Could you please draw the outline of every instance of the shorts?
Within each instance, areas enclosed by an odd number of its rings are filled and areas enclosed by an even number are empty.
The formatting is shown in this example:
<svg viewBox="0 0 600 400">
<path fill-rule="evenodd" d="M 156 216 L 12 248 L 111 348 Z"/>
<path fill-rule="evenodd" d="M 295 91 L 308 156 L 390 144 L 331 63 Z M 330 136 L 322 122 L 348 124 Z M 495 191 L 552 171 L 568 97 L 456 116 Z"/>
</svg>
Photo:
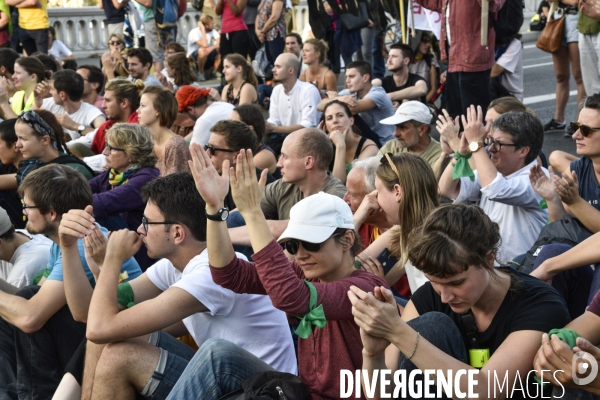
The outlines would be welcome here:
<svg viewBox="0 0 600 400">
<path fill-rule="evenodd" d="M 156 367 L 152 377 L 140 394 L 145 397 L 154 400 L 166 399 L 169 394 L 186 368 L 189 362 L 194 356 L 195 352 L 192 348 L 165 332 L 158 331 L 151 334 L 148 343 L 159 348 L 161 353 Z"/>
<path fill-rule="evenodd" d="M 158 29 L 155 20 L 151 20 L 144 23 L 145 35 L 145 46 L 151 54 L 154 62 L 160 62 L 164 61 L 164 45 L 174 42 L 177 34 L 177 28 L 171 29 Z"/>
<path fill-rule="evenodd" d="M 219 50 L 215 49 L 207 56 L 205 63 L 205 68 L 209 68 L 213 66 L 216 59 L 218 55 L 218 51 Z M 198 54 L 198 50 L 195 50 L 190 56 L 195 60 L 197 60 Z"/>
<path fill-rule="evenodd" d="M 579 32 L 577 28 L 579 17 L 579 13 L 575 14 L 569 14 L 565 15 L 565 19 L 564 32 L 562 43 L 563 46 L 567 46 L 567 44 L 575 42 L 576 44 L 579 40 Z"/>
</svg>

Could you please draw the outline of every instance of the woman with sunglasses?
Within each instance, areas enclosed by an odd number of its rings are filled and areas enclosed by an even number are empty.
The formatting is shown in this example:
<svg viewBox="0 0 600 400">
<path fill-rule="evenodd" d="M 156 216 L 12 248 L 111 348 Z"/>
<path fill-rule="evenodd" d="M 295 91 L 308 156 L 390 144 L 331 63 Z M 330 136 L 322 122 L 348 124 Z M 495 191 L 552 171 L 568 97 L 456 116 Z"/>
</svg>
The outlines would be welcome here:
<svg viewBox="0 0 600 400">
<path fill-rule="evenodd" d="M 375 142 L 362 136 L 359 128 L 354 125 L 354 118 L 350 109 L 347 104 L 337 100 L 334 100 L 327 104 L 323 111 L 321 121 L 319 128 L 327 133 L 334 146 L 334 158 L 330 166 L 333 175 L 345 184 L 348 173 L 352 167 L 352 161 L 367 158 L 376 155 L 379 150 Z"/>
<path fill-rule="evenodd" d="M 102 70 L 107 78 L 107 81 L 115 78 L 116 77 L 128 77 L 129 73 L 127 66 L 125 46 L 125 42 L 124 38 L 121 34 L 113 33 L 110 37 L 108 44 L 109 50 L 102 55 L 101 62 Z"/>
<path fill-rule="evenodd" d="M 154 147 L 154 152 L 158 160 L 156 166 L 160 172 L 160 176 L 164 176 L 178 172 L 189 172 L 188 162 L 191 158 L 188 146 L 186 140 L 172 132 L 170 128 L 174 123 L 178 113 L 178 107 L 177 102 L 173 94 L 166 88 L 158 86 L 148 86 L 142 93 L 140 101 L 140 105 L 137 111 L 138 115 L 139 123 L 147 127 L 151 133 L 155 142 Z"/>
<path fill-rule="evenodd" d="M 348 294 L 353 305 L 352 312 L 359 327 L 364 348 L 362 369 L 372 378 L 374 370 L 391 369 L 391 377 L 398 371 L 406 372 L 405 381 L 416 369 L 438 371 L 424 380 L 419 372 L 408 395 L 407 399 L 426 397 L 410 394 L 414 389 L 435 394 L 433 398 L 453 398 L 436 396 L 441 386 L 435 387 L 435 382 L 447 381 L 451 370 L 450 388 L 457 397 L 465 397 L 467 391 L 474 393 L 470 398 L 502 399 L 507 398 L 517 399 L 550 397 L 548 390 L 542 391 L 541 384 L 534 382 L 533 361 L 544 334 L 570 320 L 565 304 L 556 292 L 538 280 L 507 267 L 495 268 L 494 263 L 500 247 L 501 238 L 498 226 L 477 205 L 449 204 L 441 207 L 428 216 L 421 227 L 412 232 L 408 242 L 408 259 L 429 281 L 415 292 L 400 318 L 393 295 L 387 288 L 376 288 L 372 293 L 353 286 Z M 380 399 L 380 378 L 373 395 L 368 399 Z M 475 385 L 469 385 L 467 375 L 476 372 Z M 390 393 L 394 386 L 393 379 L 384 392 Z"/>
<path fill-rule="evenodd" d="M 102 153 L 106 159 L 106 170 L 89 182 L 93 193 L 93 205 L 94 215 L 98 223 L 111 231 L 121 229 L 129 229 L 135 231 L 141 223 L 145 204 L 140 195 L 140 191 L 146 183 L 159 176 L 159 170 L 155 167 L 157 160 L 154 151 L 154 140 L 148 128 L 142 125 L 135 124 L 117 123 L 106 134 L 106 143 Z M 143 247 L 135 257 L 143 271 L 152 263 Z"/>
<path fill-rule="evenodd" d="M 372 274 L 354 268 L 354 254 L 359 248 L 350 209 L 339 197 L 322 193 L 314 194 L 302 200 L 291 209 L 289 226 L 278 240 L 297 261 L 289 262 L 282 247 L 273 237 L 260 207 L 266 175 L 264 171 L 258 185 L 251 151 L 242 151 L 237 156 L 235 171 L 229 169 L 229 162 L 223 164 L 223 175 L 219 176 L 206 153 L 198 145 L 192 145 L 192 171 L 198 190 L 207 203 L 207 243 L 213 279 L 216 283 L 237 293 L 259 293 L 269 295 L 274 306 L 289 314 L 302 319 L 297 333 L 300 337 L 298 345 L 299 375 L 315 398 L 340 398 L 340 369 L 356 370 L 362 363 L 362 348 L 358 328 L 352 319 L 351 306 L 346 293 L 352 284 L 368 292 L 378 285 L 385 285 L 384 281 Z M 202 345 L 169 395 L 168 399 L 217 399 L 240 388 L 242 380 L 272 368 L 233 344 L 220 340 L 209 340 Z M 229 190 L 230 182 L 232 195 L 239 211 L 246 220 L 254 255 L 254 264 L 236 258 L 225 222 L 227 212 L 222 209 L 224 199 Z M 221 374 L 226 367 L 235 373 Z"/>
</svg>

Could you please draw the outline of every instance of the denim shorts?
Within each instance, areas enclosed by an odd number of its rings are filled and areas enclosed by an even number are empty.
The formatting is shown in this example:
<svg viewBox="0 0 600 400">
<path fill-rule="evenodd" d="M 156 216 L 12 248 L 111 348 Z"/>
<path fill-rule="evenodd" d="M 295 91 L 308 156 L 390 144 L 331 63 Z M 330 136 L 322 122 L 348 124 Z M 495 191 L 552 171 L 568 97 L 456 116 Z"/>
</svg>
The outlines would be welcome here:
<svg viewBox="0 0 600 400">
<path fill-rule="evenodd" d="M 567 44 L 579 41 L 579 32 L 577 28 L 579 17 L 579 13 L 575 14 L 569 14 L 565 15 L 565 19 L 564 32 L 562 43 L 563 46 L 567 46 Z"/>
<path fill-rule="evenodd" d="M 153 400 L 161 400 L 166 399 L 194 355 L 195 351 L 187 345 L 165 332 L 160 331 L 150 334 L 149 344 L 153 345 L 159 348 L 161 352 L 158 362 L 152 377 L 140 394 L 143 396 Z"/>
</svg>

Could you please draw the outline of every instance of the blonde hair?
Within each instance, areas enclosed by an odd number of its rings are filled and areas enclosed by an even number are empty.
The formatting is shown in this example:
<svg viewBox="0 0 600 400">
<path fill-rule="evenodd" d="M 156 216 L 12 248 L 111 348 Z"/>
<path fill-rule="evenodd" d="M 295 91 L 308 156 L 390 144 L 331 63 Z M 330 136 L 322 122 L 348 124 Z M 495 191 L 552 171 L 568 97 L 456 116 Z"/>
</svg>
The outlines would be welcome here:
<svg viewBox="0 0 600 400">
<path fill-rule="evenodd" d="M 105 87 L 105 91 L 112 91 L 119 103 L 124 99 L 128 99 L 131 105 L 131 110 L 132 112 L 138 109 L 140 100 L 141 94 L 145 86 L 143 81 L 138 79 L 133 83 L 125 78 L 116 78 L 109 81 Z"/>
<path fill-rule="evenodd" d="M 439 206 L 438 183 L 430 166 L 422 157 L 409 153 L 401 153 L 389 156 L 396 169 L 396 172 L 386 159 L 380 164 L 376 171 L 377 176 L 390 192 L 397 183 L 402 188 L 402 195 L 398 211 L 400 226 L 399 233 L 393 240 L 393 254 L 402 261 L 400 265 L 404 266 L 408 259 L 408 240 L 411 233 L 415 228 L 419 227 L 430 213 Z"/>
<path fill-rule="evenodd" d="M 314 48 L 315 52 L 321 53 L 319 55 L 319 63 L 322 64 L 324 63 L 327 57 L 328 51 L 329 48 L 327 43 L 324 40 L 312 38 L 305 41 L 304 44 L 311 44 Z"/>
<path fill-rule="evenodd" d="M 150 132 L 146 126 L 138 124 L 116 123 L 106 134 L 106 140 L 111 142 L 115 147 L 122 148 L 131 159 L 133 163 L 139 164 L 142 167 L 153 167 L 157 164 L 157 159 L 154 152 L 154 141 Z"/>
</svg>

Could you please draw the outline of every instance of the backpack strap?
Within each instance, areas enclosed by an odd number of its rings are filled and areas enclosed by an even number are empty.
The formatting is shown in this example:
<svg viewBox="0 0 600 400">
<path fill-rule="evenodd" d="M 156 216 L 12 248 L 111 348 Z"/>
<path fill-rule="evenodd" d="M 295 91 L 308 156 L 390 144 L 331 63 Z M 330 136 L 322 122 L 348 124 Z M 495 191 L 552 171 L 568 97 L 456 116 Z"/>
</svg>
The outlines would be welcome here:
<svg viewBox="0 0 600 400">
<path fill-rule="evenodd" d="M 464 329 L 467 335 L 470 349 L 479 349 L 479 343 L 477 337 L 477 328 L 475 322 L 474 317 L 470 309 L 465 313 L 460 315 L 461 321 Z"/>
<path fill-rule="evenodd" d="M 62 155 L 58 157 L 49 162 L 48 164 L 54 163 L 61 164 L 78 164 L 84 166 L 90 173 L 92 177 L 96 175 L 96 174 L 86 163 L 79 159 L 71 155 Z"/>
</svg>

